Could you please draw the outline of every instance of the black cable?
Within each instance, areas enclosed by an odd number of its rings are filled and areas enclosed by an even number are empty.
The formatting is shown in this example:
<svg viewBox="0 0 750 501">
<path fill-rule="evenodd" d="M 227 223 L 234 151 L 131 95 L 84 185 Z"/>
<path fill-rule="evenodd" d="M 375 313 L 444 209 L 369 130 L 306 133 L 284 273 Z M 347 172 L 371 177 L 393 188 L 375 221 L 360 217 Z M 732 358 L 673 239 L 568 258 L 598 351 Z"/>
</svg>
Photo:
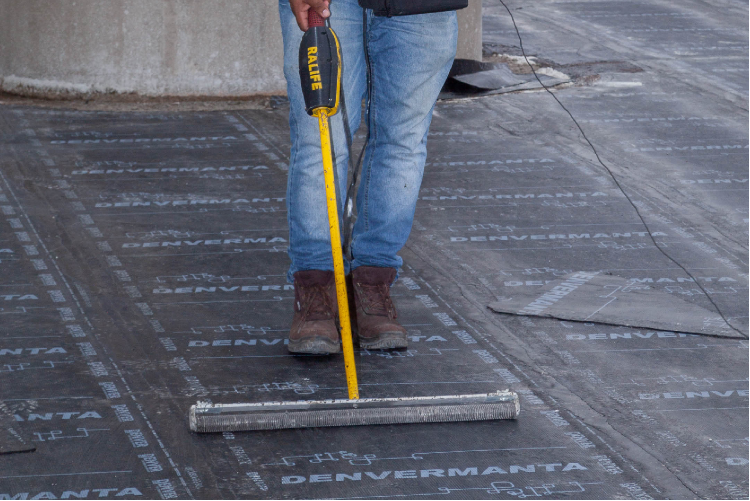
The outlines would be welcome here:
<svg viewBox="0 0 750 501">
<path fill-rule="evenodd" d="M 352 173 L 350 183 L 347 190 L 343 208 L 344 253 L 350 261 L 353 259 L 351 246 L 352 242 L 353 228 L 357 218 L 356 207 L 356 192 L 358 188 L 364 154 L 369 143 L 370 135 L 370 124 L 369 120 L 371 111 L 372 82 L 371 67 L 367 35 L 367 27 L 368 23 L 367 14 L 367 10 L 363 8 L 363 24 L 362 28 L 363 36 L 363 46 L 365 58 L 367 74 L 367 94 L 365 120 L 367 123 L 367 133 L 364 144 L 358 156 L 356 164 L 352 164 L 353 154 L 353 138 L 350 137 L 349 126 L 346 127 L 347 140 L 349 149 L 349 165 Z M 345 115 L 343 119 L 347 120 L 345 105 L 342 100 Z"/>
<path fill-rule="evenodd" d="M 625 191 L 611 170 L 602 160 L 593 144 L 586 135 L 584 131 L 578 122 L 572 114 L 563 104 L 553 92 L 542 82 L 528 58 L 524 49 L 522 38 L 514 17 L 511 11 L 503 0 L 499 0 L 510 16 L 519 41 L 521 52 L 526 62 L 536 79 L 546 92 L 550 94 L 560 106 L 570 117 L 592 150 L 598 161 L 607 172 L 617 187 L 633 208 L 641 221 L 654 245 L 663 255 L 687 274 L 701 290 L 717 312 L 729 327 L 740 335 L 745 339 L 749 339 L 747 335 L 732 325 L 710 295 L 692 274 L 681 264 L 664 251 L 657 243 L 641 213 L 630 197 Z"/>
<path fill-rule="evenodd" d="M 353 259 L 351 251 L 351 242 L 354 224 L 357 218 L 356 209 L 356 194 L 363 157 L 369 140 L 369 127 L 364 145 L 355 164 L 353 160 L 353 135 L 350 127 L 344 89 L 340 89 L 340 109 L 342 113 L 342 118 L 345 138 L 347 143 L 348 161 L 348 170 L 351 174 L 351 179 L 346 192 L 342 207 L 343 219 L 342 223 L 343 229 L 343 241 L 342 245 L 344 254 L 349 261 Z M 368 54 L 366 33 L 367 23 L 366 10 L 363 9 L 363 42 L 367 67 L 368 94 L 367 105 L 367 113 L 369 118 L 371 87 L 369 53 Z M 337 173 L 339 169 L 334 169 L 336 196 L 338 201 L 343 200 L 340 193 Z M 330 144 L 334 166 L 337 165 L 334 145 Z M 342 79 L 344 72 L 344 61 L 342 55 L 339 61 L 341 67 Z M 326 21 L 326 26 L 332 30 L 330 16 Z"/>
</svg>

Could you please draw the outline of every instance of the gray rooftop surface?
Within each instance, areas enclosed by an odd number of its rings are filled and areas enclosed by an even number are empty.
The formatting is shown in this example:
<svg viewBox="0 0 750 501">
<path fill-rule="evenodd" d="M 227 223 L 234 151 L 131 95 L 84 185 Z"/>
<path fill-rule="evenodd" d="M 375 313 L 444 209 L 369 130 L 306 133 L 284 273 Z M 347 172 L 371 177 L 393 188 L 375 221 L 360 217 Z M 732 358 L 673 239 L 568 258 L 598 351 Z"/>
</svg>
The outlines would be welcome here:
<svg viewBox="0 0 750 501">
<path fill-rule="evenodd" d="M 425 175 L 411 238 L 402 253 L 405 263 L 392 294 L 412 340 L 406 352 L 357 351 L 362 397 L 474 393 L 510 388 L 520 393 L 522 410 L 517 421 L 393 426 L 196 435 L 187 430 L 187 408 L 199 398 L 219 402 L 345 398 L 343 358 L 291 357 L 284 346 L 294 293 L 287 284 L 285 172 L 289 154 L 287 103 L 277 99 L 264 109 L 128 111 L 44 106 L 6 98 L 0 106 L 0 464 L 0 499 L 111 498 L 236 498 L 555 499 L 748 498 L 748 38 L 748 3 L 718 0 L 569 1 L 508 2 L 533 61 L 569 76 L 573 82 L 554 89 L 642 214 L 660 248 L 694 275 L 696 282 L 656 248 L 635 211 L 596 158 L 569 115 L 544 91 L 445 99 L 436 106 Z M 524 69 L 514 26 L 501 4 L 485 0 L 484 31 L 486 59 Z M 598 272 L 589 288 L 558 301 L 555 319 L 496 312 L 534 301 L 559 282 L 578 272 Z M 585 310 L 605 296 L 626 307 L 610 314 Z"/>
</svg>

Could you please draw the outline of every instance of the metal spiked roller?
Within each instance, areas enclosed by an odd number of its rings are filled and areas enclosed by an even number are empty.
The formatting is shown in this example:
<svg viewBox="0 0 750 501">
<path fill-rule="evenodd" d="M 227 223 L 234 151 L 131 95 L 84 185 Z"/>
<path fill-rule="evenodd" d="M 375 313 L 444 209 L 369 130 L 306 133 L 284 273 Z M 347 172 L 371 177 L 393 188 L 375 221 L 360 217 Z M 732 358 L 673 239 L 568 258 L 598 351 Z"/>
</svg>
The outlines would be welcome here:
<svg viewBox="0 0 750 501">
<path fill-rule="evenodd" d="M 318 118 L 333 262 L 339 312 L 339 319 L 349 399 L 312 401 L 217 404 L 199 402 L 191 407 L 189 413 L 190 429 L 196 432 L 219 432 L 386 424 L 446 422 L 515 419 L 520 411 L 518 395 L 507 390 L 484 394 L 391 398 L 376 398 L 360 399 L 356 372 L 341 243 L 329 120 L 338 111 L 341 83 L 340 46 L 335 33 L 314 10 L 308 10 L 309 29 L 303 37 L 300 49 L 300 75 L 308 114 Z"/>
<path fill-rule="evenodd" d="M 225 404 L 215 404 L 200 402 L 190 408 L 190 429 L 196 432 L 212 432 L 266 430 L 300 428 L 381 424 L 421 423 L 515 419 L 520 411 L 519 399 L 516 393 L 507 390 L 485 394 L 437 396 L 401 398 L 377 398 L 350 400 L 346 399 L 334 400 Z"/>
</svg>

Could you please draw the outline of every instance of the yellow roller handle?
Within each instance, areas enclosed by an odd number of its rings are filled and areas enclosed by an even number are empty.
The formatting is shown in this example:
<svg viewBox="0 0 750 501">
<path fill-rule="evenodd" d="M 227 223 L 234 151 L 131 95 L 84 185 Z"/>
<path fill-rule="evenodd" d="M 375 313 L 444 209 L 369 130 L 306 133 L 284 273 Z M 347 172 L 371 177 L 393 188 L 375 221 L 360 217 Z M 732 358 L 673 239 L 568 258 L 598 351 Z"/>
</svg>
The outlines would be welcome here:
<svg viewBox="0 0 750 501">
<path fill-rule="evenodd" d="M 355 363 L 348 301 L 341 242 L 333 162 L 332 159 L 328 110 L 324 108 L 314 111 L 314 116 L 318 116 L 319 125 L 327 205 L 333 262 L 341 331 L 342 342 L 349 399 L 354 400 L 359 398 L 358 386 Z"/>
</svg>

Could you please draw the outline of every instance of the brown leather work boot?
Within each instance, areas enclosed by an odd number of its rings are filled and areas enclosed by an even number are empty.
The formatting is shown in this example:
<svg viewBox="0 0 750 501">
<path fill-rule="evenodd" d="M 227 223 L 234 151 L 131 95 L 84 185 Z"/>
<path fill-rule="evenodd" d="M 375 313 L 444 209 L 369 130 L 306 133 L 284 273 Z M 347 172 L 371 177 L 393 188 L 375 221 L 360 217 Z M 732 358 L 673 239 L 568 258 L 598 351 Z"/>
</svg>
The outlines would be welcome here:
<svg viewBox="0 0 750 501">
<path fill-rule="evenodd" d="M 396 276 L 397 269 L 366 266 L 360 266 L 351 273 L 354 299 L 356 310 L 356 324 L 359 343 L 360 347 L 366 349 L 391 349 L 407 347 L 407 331 L 396 321 L 397 312 L 390 298 L 390 287 Z"/>
<path fill-rule="evenodd" d="M 291 353 L 315 354 L 324 355 L 340 352 L 340 341 L 336 323 L 338 312 L 334 276 L 333 271 L 307 270 L 294 273 L 295 299 L 293 322 L 290 331 L 288 349 Z"/>
</svg>

